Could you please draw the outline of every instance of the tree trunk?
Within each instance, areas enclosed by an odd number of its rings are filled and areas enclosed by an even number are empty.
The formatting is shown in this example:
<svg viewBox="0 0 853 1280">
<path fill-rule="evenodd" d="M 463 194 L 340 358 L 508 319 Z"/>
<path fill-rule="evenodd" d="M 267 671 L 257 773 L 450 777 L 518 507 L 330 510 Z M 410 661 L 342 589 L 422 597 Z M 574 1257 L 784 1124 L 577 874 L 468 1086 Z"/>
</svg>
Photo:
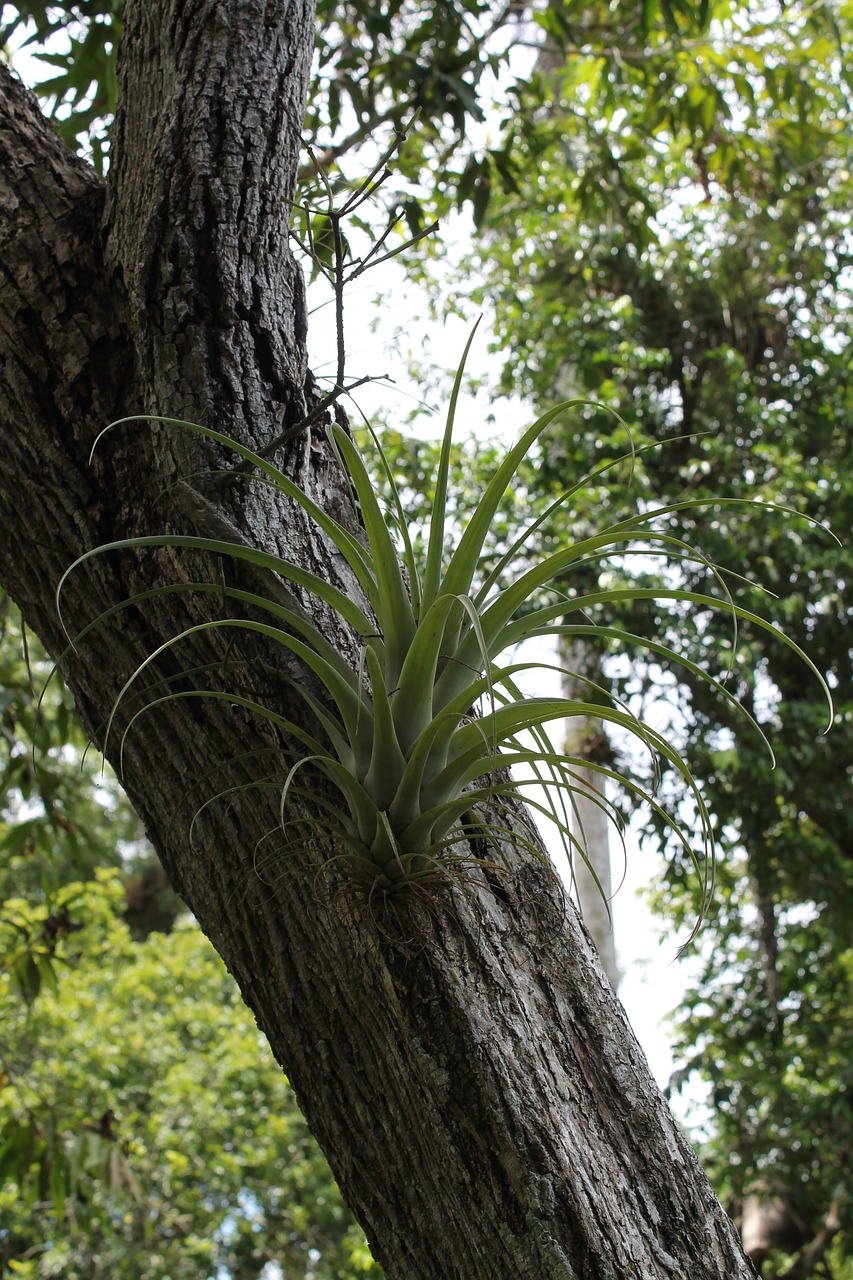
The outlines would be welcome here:
<svg viewBox="0 0 853 1280">
<path fill-rule="evenodd" d="M 301 850 L 280 850 L 279 789 L 250 784 L 285 776 L 287 744 L 230 705 L 187 696 L 151 709 L 136 721 L 124 741 L 122 778 L 170 877 L 223 957 L 291 1082 L 348 1200 L 391 1280 L 581 1277 L 585 1280 L 743 1278 L 754 1274 L 679 1128 L 670 1117 L 577 919 L 540 863 L 519 859 L 494 888 L 476 882 L 437 892 L 434 903 L 388 925 L 364 903 L 336 892 L 318 825 L 308 825 Z M 98 743 L 118 691 L 143 659 L 180 628 L 226 612 L 221 596 L 177 594 L 133 605 L 98 625 L 70 651 L 54 605 L 57 581 L 73 558 L 96 545 L 137 532 L 223 533 L 287 556 L 352 590 L 338 560 L 299 511 L 245 477 L 223 486 L 208 474 L 234 460 L 183 433 L 139 425 L 115 429 L 88 462 L 95 435 L 111 419 L 137 411 L 186 416 L 261 447 L 304 416 L 308 389 L 302 280 L 288 250 L 287 228 L 311 50 L 311 5 L 263 0 L 128 0 L 120 64 L 120 102 L 107 189 L 52 136 L 29 95 L 0 66 L 0 396 L 6 433 L 0 460 L 1 576 L 27 619 L 61 663 L 88 727 Z M 185 640 L 151 669 L 148 695 L 192 688 L 190 668 L 201 687 L 275 687 L 279 710 L 298 716 L 275 654 L 219 631 Z M 176 551 L 99 556 L 72 577 L 62 608 L 71 635 L 115 603 L 166 581 L 217 581 L 221 567 Z M 318 501 L 342 511 L 347 495 L 320 429 L 312 428 L 281 462 Z M 128 718 L 143 704 L 129 700 L 109 738 L 108 753 L 116 763 Z M 217 790 L 245 786 L 205 808 L 190 839 L 191 816 Z M 357 661 L 352 638 L 337 630 L 339 645 Z"/>
<path fill-rule="evenodd" d="M 594 944 L 605 973 L 614 991 L 618 988 L 621 976 L 618 964 L 610 905 L 613 896 L 610 854 L 610 826 L 612 820 L 606 809 L 606 780 L 595 768 L 576 769 L 580 786 L 574 798 L 573 833 L 583 853 L 577 851 L 573 860 L 572 875 L 581 916 Z M 565 754 L 612 766 L 612 752 L 602 722 L 589 717 L 577 717 L 566 724 Z M 592 677 L 591 662 L 593 658 L 588 645 L 577 640 L 560 651 L 563 670 L 563 697 L 584 699 L 590 690 L 584 679 Z"/>
</svg>

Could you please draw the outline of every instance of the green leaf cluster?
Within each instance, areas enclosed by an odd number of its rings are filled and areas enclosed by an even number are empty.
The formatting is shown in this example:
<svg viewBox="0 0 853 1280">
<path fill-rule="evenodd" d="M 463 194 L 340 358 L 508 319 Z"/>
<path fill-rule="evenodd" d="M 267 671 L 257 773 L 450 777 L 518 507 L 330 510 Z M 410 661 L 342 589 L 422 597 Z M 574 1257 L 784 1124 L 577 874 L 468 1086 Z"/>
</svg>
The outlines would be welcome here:
<svg viewBox="0 0 853 1280">
<path fill-rule="evenodd" d="M 380 1275 L 279 1070 L 220 960 L 195 925 L 185 920 L 172 932 L 135 944 L 120 916 L 125 897 L 115 871 L 65 888 L 58 904 L 72 922 L 73 977 L 26 1005 L 4 975 L 0 979 L 0 1255 L 12 1274 L 30 1277 L 111 1275 L 146 1280 L 259 1275 L 267 1263 L 278 1265 L 287 1276 L 337 1280 Z M 38 921 L 41 913 L 21 899 L 8 904 L 15 917 Z M 0 954 L 17 944 L 6 914 L 0 928 Z"/>
<path fill-rule="evenodd" d="M 88 739 L 74 711 L 71 695 L 59 681 L 54 681 L 39 698 L 52 667 L 36 637 L 23 626 L 17 610 L 6 596 L 0 603 L 0 902 L 7 897 L 34 894 L 48 903 L 66 880 L 90 878 L 96 866 L 111 865 L 129 868 L 146 857 L 138 820 L 122 801 L 113 773 L 87 752 Z"/>
<path fill-rule="evenodd" d="M 792 114 L 808 96 L 810 82 L 797 72 L 775 71 L 780 25 L 775 15 L 707 0 L 647 0 L 640 6 L 595 10 L 577 0 L 530 8 L 489 0 L 371 3 L 321 0 L 317 7 L 316 69 L 309 96 L 305 130 L 316 152 L 304 166 L 304 196 L 312 206 L 322 194 L 318 172 L 332 180 L 345 157 L 362 145 L 417 121 L 400 159 L 400 185 L 393 199 L 406 203 L 412 236 L 438 213 L 468 205 L 479 228 L 494 195 L 514 191 L 531 160 L 580 117 L 579 101 L 610 126 L 628 105 L 647 150 L 663 129 L 695 140 L 699 169 L 716 173 L 735 164 L 726 134 L 732 118 L 729 87 L 745 94 L 758 78 L 770 85 L 776 102 L 791 109 L 790 148 L 796 152 L 798 125 Z M 69 145 L 88 149 L 99 171 L 106 163 L 110 118 L 115 106 L 115 53 L 122 27 L 123 0 L 37 0 L 13 7 L 0 41 L 25 37 L 28 48 L 55 70 L 37 87 Z M 797 51 L 800 66 L 841 46 L 827 6 L 817 6 L 796 26 L 783 23 L 785 52 Z M 622 142 L 614 147 L 599 128 L 596 163 L 584 165 L 583 183 L 642 201 L 644 193 L 628 176 Z M 543 40 L 569 70 L 561 78 L 569 119 L 541 104 L 554 96 L 552 80 L 539 70 L 519 69 L 518 48 Z M 471 145 L 472 128 L 483 124 L 495 103 L 509 99 L 513 114 L 481 144 Z"/>
<path fill-rule="evenodd" d="M 18 37 L 25 49 L 53 69 L 53 74 L 39 81 L 38 92 L 58 133 L 72 149 L 86 151 L 99 173 L 103 173 L 108 152 L 109 128 L 116 104 L 116 52 L 122 29 L 123 0 L 73 0 L 69 3 L 57 4 L 42 0 L 22 0 L 12 8 L 12 15 L 5 28 L 0 28 L 0 50 L 13 35 Z"/>
<path fill-rule="evenodd" d="M 431 520 L 422 561 L 415 553 L 402 503 L 387 469 L 394 504 L 389 519 L 401 538 L 396 544 L 359 451 L 342 427 L 331 425 L 329 436 L 351 481 L 364 527 L 360 536 L 321 508 L 275 466 L 236 441 L 197 424 L 158 419 L 160 423 L 200 435 L 236 453 L 309 514 L 351 570 L 364 599 L 360 602 L 310 571 L 252 547 L 192 536 L 154 535 L 112 543 L 86 553 L 69 568 L 56 591 L 59 604 L 66 578 L 94 555 L 153 546 L 184 547 L 250 563 L 308 591 L 355 633 L 362 654 L 357 670 L 303 610 L 278 598 L 211 584 L 168 585 L 161 590 L 220 590 L 270 619 L 230 618 L 199 623 L 162 644 L 129 679 L 118 698 L 110 723 L 139 676 L 163 653 L 191 635 L 225 628 L 260 635 L 300 660 L 320 684 L 321 697 L 300 681 L 289 681 L 319 727 L 315 734 L 257 700 L 214 688 L 166 692 L 135 713 L 125 734 L 143 712 L 181 696 L 223 698 L 256 714 L 295 740 L 301 749 L 284 782 L 281 807 L 285 832 L 288 800 L 317 800 L 316 788 L 301 786 L 304 774 L 320 774 L 345 803 L 325 802 L 319 828 L 344 851 L 337 859 L 345 884 L 372 901 L 409 893 L 484 861 L 477 851 L 484 836 L 536 853 L 536 843 L 483 812 L 500 812 L 504 798 L 529 784 L 508 781 L 505 769 L 526 765 L 547 799 L 529 801 L 548 815 L 562 837 L 567 855 L 585 853 L 570 827 L 574 793 L 586 787 L 578 771 L 585 767 L 612 778 L 613 769 L 554 751 L 546 730 L 553 721 L 591 714 L 629 734 L 674 770 L 690 793 L 700 816 L 703 847 L 697 854 L 681 825 L 637 784 L 625 784 L 647 801 L 699 870 L 704 897 L 709 887 L 714 852 L 705 804 L 682 758 L 666 737 L 616 702 L 525 695 L 518 680 L 536 664 L 504 657 L 527 640 L 558 636 L 632 645 L 644 642 L 588 615 L 645 603 L 685 603 L 763 628 L 770 624 L 736 604 L 714 566 L 674 532 L 657 532 L 656 523 L 677 516 L 690 501 L 635 514 L 570 541 L 533 564 L 524 564 L 525 549 L 541 526 L 589 481 L 583 476 L 556 498 L 534 523 L 517 535 L 490 573 L 479 577 L 483 549 L 505 492 L 542 434 L 571 404 L 560 404 L 540 417 L 508 452 L 488 481 L 452 550 L 445 549 L 447 490 L 455 415 L 471 335 L 455 379 L 434 487 Z M 724 586 L 721 596 L 663 586 L 623 585 L 586 591 L 572 585 L 576 569 L 586 582 L 591 568 L 637 552 L 696 563 Z M 653 641 L 651 651 L 701 677 L 696 663 Z M 717 696 L 733 701 L 719 679 L 703 676 Z M 784 641 L 816 673 L 816 668 L 794 643 Z M 559 581 L 556 603 L 542 595 Z"/>
</svg>

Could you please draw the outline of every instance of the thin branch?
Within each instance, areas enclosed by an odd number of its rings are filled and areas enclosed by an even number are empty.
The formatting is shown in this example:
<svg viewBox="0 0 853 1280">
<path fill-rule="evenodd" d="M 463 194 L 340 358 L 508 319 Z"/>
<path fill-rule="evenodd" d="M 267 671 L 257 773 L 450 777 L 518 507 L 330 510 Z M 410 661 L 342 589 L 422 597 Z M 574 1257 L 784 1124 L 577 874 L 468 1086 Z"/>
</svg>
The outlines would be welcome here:
<svg viewBox="0 0 853 1280">
<path fill-rule="evenodd" d="M 392 228 L 399 224 L 400 219 L 398 216 L 383 237 L 370 252 L 347 277 L 346 284 L 356 279 L 365 271 L 397 256 L 423 239 L 437 231 L 440 225 L 439 219 L 434 221 L 408 240 L 402 245 L 383 254 L 377 258 L 372 257 L 384 241 Z"/>
<path fill-rule="evenodd" d="M 415 110 L 416 103 L 411 99 L 401 103 L 396 103 L 385 111 L 379 113 L 362 124 L 339 143 L 329 147 L 318 156 L 309 148 L 310 163 L 301 166 L 298 173 L 298 183 L 308 182 L 316 178 L 344 154 L 370 137 L 376 129 L 390 121 L 403 118 Z"/>
<path fill-rule="evenodd" d="M 280 448 L 305 431 L 344 395 L 348 395 L 361 386 L 371 382 L 385 381 L 393 385 L 393 378 L 387 374 L 381 375 L 365 375 L 346 386 L 336 385 L 333 391 L 319 402 L 310 413 L 262 448 L 257 450 L 258 456 L 265 459 L 270 457 Z"/>
<path fill-rule="evenodd" d="M 336 376 L 336 389 L 343 390 L 345 373 L 345 358 L 344 311 L 344 254 L 343 239 L 340 226 L 341 213 L 330 214 L 333 234 L 335 262 L 335 277 L 334 282 L 337 359 Z"/>
</svg>

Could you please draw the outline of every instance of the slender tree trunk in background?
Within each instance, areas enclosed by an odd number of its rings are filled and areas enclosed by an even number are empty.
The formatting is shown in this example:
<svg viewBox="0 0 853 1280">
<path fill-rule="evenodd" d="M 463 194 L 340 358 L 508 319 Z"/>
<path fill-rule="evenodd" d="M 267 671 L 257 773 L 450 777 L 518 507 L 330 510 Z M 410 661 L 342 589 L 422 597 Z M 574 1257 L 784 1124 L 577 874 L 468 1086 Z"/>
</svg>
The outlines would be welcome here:
<svg viewBox="0 0 853 1280">
<path fill-rule="evenodd" d="M 574 797 L 573 832 L 582 852 L 575 850 L 572 872 L 581 916 L 594 944 L 606 976 L 615 992 L 621 978 L 616 951 L 613 922 L 610 912 L 612 889 L 610 850 L 610 819 L 604 807 L 606 800 L 606 779 L 593 768 L 576 769 L 580 785 Z M 567 722 L 564 746 L 567 755 L 601 763 L 610 762 L 609 744 L 602 721 L 580 717 Z M 580 676 L 592 674 L 588 668 L 589 653 L 581 643 L 574 643 L 561 656 L 561 664 L 567 673 L 563 678 L 563 695 L 568 698 L 584 698 L 589 692 L 582 680 L 573 680 L 568 672 L 575 672 Z"/>
<path fill-rule="evenodd" d="M 319 824 L 310 828 L 301 853 L 281 852 L 277 789 L 250 788 L 295 746 L 223 702 L 186 697 L 146 712 L 127 735 L 121 776 L 171 879 L 234 974 L 389 1277 L 402 1279 L 727 1280 L 754 1275 L 688 1144 L 669 1114 L 582 930 L 549 874 L 534 860 L 516 858 L 493 890 L 484 882 L 439 892 L 432 907 L 383 929 L 365 904 L 336 893 Z M 304 289 L 286 240 L 312 40 L 312 6 L 259 0 L 128 0 L 120 64 L 120 100 L 108 189 L 54 138 L 29 95 L 0 67 L 0 404 L 5 436 L 0 461 L 0 577 L 51 652 L 67 649 L 53 598 L 60 575 L 77 555 L 112 538 L 166 530 L 230 536 L 272 550 L 352 591 L 338 560 L 299 511 L 249 479 L 217 484 L 208 474 L 234 460 L 195 437 L 139 426 L 116 429 L 89 463 L 91 444 L 107 420 L 138 411 L 187 417 L 261 447 L 303 416 L 312 392 L 306 369 Z M 221 596 L 179 594 L 133 605 L 94 630 L 60 661 L 96 742 L 118 692 L 143 659 L 182 627 L 227 615 Z M 282 714 L 299 715 L 280 654 L 217 631 L 188 638 L 150 671 L 177 691 L 199 686 L 274 692 Z M 166 550 L 99 557 L 72 577 L 63 610 L 72 635 L 114 603 L 166 582 L 218 580 L 219 566 Z M 321 504 L 343 513 L 347 492 L 321 430 L 315 427 L 278 460 Z M 206 808 L 189 840 L 189 820 L 213 792 L 243 783 L 248 788 Z M 143 704 L 131 701 L 120 715 L 107 750 L 114 761 L 129 717 Z M 332 618 L 317 619 L 356 662 L 355 644 Z M 269 591 L 272 583 L 245 575 L 242 584 Z"/>
<path fill-rule="evenodd" d="M 595 798 L 606 799 L 606 780 L 593 769 L 577 770 L 581 785 L 575 797 L 573 832 L 584 851 L 587 861 L 578 852 L 573 860 L 572 872 L 580 913 L 594 943 L 604 971 L 615 992 L 621 978 L 617 959 L 613 923 L 609 910 L 612 893 L 610 850 L 610 819 Z M 602 721 L 579 719 L 567 724 L 564 746 L 567 755 L 583 757 L 607 742 Z M 539 50 L 536 60 L 536 72 L 546 78 L 550 76 L 557 80 L 566 67 L 566 51 L 552 38 L 546 38 Z M 567 671 L 589 676 L 589 654 L 579 642 L 567 646 L 568 651 L 561 654 L 561 664 Z M 582 680 L 575 682 L 567 674 L 563 679 L 563 692 L 565 697 L 585 696 L 587 691 Z M 556 398 L 569 399 L 577 393 L 568 378 L 566 384 L 555 388 Z M 548 7 L 560 12 L 564 7 L 560 0 L 554 0 Z"/>
<path fill-rule="evenodd" d="M 610 820 L 589 794 L 579 793 L 576 799 L 577 809 L 577 836 L 589 861 L 578 856 L 573 872 L 581 917 L 589 931 L 605 973 L 615 991 L 618 987 L 621 976 L 618 964 L 612 918 L 608 910 L 612 895 L 612 882 L 609 843 L 609 830 Z M 589 770 L 580 770 L 579 777 L 592 793 L 597 792 L 604 798 L 606 794 L 599 775 Z M 568 733 L 566 743 L 566 753 L 570 754 L 578 749 L 573 733 Z M 590 733 L 596 733 L 595 726 L 589 725 Z"/>
</svg>

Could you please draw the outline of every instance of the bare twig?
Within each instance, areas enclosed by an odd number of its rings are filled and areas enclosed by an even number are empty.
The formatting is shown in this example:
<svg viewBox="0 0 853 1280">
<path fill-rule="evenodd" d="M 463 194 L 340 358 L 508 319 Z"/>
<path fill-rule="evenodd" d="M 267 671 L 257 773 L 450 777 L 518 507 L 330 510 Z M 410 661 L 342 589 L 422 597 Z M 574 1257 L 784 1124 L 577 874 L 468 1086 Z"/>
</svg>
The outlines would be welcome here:
<svg viewBox="0 0 853 1280">
<path fill-rule="evenodd" d="M 319 156 L 307 147 L 310 162 L 300 167 L 298 178 L 300 184 L 312 180 L 328 169 L 338 159 L 354 147 L 365 141 L 378 128 L 392 120 L 398 120 L 407 116 L 410 111 L 414 111 L 416 104 L 412 101 L 407 101 L 402 104 L 398 103 L 366 121 L 340 142 L 327 148 Z"/>
<path fill-rule="evenodd" d="M 365 375 L 346 386 L 336 385 L 333 391 L 319 402 L 310 413 L 262 448 L 257 450 L 258 456 L 265 459 L 271 456 L 280 448 L 305 431 L 344 395 L 349 394 L 361 386 L 371 382 L 385 381 L 393 385 L 393 379 L 387 374 L 381 375 Z"/>
<path fill-rule="evenodd" d="M 350 216 L 378 190 L 390 174 L 388 163 L 404 141 L 416 117 L 416 112 L 404 127 L 395 127 L 393 139 L 365 177 L 339 207 L 335 208 L 335 194 L 324 166 L 309 146 L 308 152 L 325 192 L 326 208 L 316 208 L 306 203 L 300 206 L 306 216 L 307 245 L 294 231 L 290 233 L 332 286 L 335 311 L 336 353 L 336 371 L 333 389 L 304 417 L 277 436 L 259 451 L 259 457 L 267 458 L 306 430 L 346 394 L 371 381 L 393 381 L 389 375 L 365 376 L 347 384 L 344 318 L 344 291 L 346 286 L 369 269 L 394 257 L 436 230 L 439 224 L 437 220 L 412 236 L 396 249 L 381 252 L 392 232 L 401 223 L 402 211 L 392 214 L 385 229 L 363 257 L 352 260 L 352 270 L 347 271 L 346 254 L 347 248 L 342 229 L 344 219 Z M 315 242 L 312 221 L 314 214 L 326 219 L 331 237 L 331 255 L 326 241 L 326 253 L 322 257 Z M 336 407 L 335 416 L 340 425 L 346 428 L 346 420 Z"/>
</svg>

